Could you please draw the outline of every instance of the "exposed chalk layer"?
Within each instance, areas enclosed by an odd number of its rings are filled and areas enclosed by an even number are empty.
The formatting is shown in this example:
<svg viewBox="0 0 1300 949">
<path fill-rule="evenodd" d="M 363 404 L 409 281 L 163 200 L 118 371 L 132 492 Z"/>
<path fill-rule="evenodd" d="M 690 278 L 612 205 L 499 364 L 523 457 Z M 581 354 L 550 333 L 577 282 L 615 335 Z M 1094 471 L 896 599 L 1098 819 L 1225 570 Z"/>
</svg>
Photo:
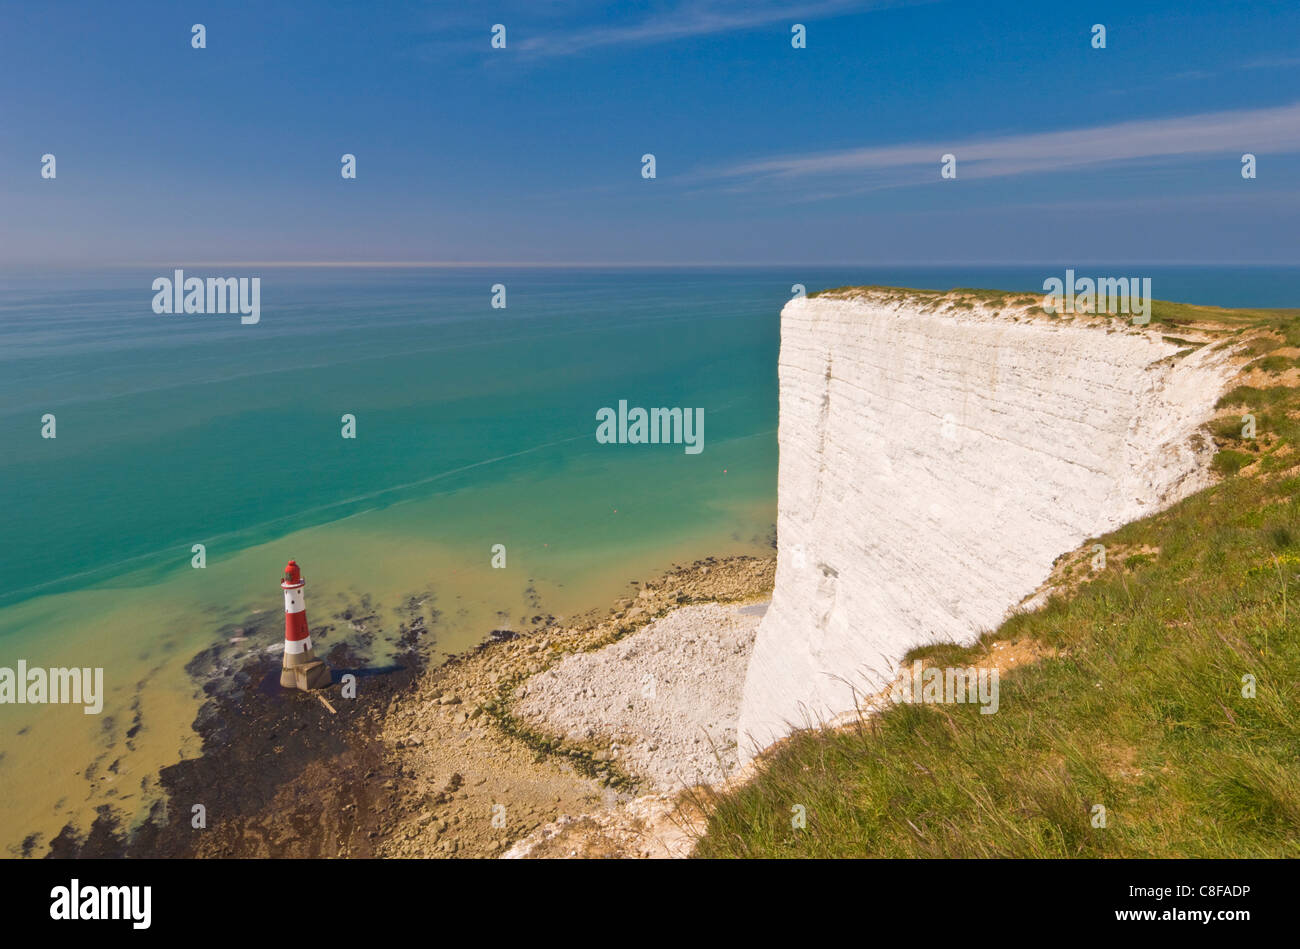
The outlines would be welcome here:
<svg viewBox="0 0 1300 949">
<path fill-rule="evenodd" d="M 745 683 L 738 729 L 742 760 L 800 724 L 815 723 L 854 708 L 854 696 L 877 691 L 909 648 L 936 641 L 970 642 L 1001 620 L 1048 576 L 1055 557 L 1088 539 L 1163 507 L 1208 484 L 1214 445 L 1201 430 L 1233 370 L 1225 347 L 1206 346 L 1185 354 L 1155 330 L 1133 328 L 1116 319 L 1108 327 L 928 303 L 905 296 L 868 295 L 858 299 L 794 299 L 781 312 L 778 561 L 773 602 L 760 627 Z"/>
</svg>

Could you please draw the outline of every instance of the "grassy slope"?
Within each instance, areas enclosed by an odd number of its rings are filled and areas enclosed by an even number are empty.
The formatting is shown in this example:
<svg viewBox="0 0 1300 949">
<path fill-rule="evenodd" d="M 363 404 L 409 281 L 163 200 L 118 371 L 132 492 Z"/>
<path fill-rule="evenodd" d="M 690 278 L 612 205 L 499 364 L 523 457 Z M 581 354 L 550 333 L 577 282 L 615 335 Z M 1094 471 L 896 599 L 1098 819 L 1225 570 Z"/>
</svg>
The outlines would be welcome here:
<svg viewBox="0 0 1300 949">
<path fill-rule="evenodd" d="M 1097 539 L 1109 549 L 1159 548 L 1154 556 L 1110 557 L 1105 571 L 1091 572 L 1092 541 L 1073 557 L 1073 592 L 1055 597 L 1039 612 L 1014 616 L 971 648 L 931 647 L 915 653 L 938 665 L 980 665 L 994 641 L 1037 640 L 1056 655 L 1001 677 L 999 712 L 982 716 L 974 705 L 901 705 L 848 730 L 799 732 L 765 756 L 758 776 L 742 789 L 708 802 L 713 814 L 696 854 L 703 857 L 1002 856 L 1300 856 L 1300 467 L 1300 390 L 1287 385 L 1240 386 L 1220 400 L 1226 416 L 1212 427 L 1225 480 L 1161 513 Z M 1272 351 L 1300 344 L 1300 311 L 1233 311 L 1157 302 L 1152 322 L 1244 340 L 1263 375 L 1294 368 L 1297 361 Z M 1258 438 L 1242 440 L 1240 416 L 1249 411 L 1257 416 Z M 1106 808 L 1106 828 L 1093 827 L 1092 810 L 1098 803 Z M 791 827 L 795 804 L 806 808 L 806 829 Z M 1255 698 L 1242 697 L 1246 674 L 1257 681 Z"/>
</svg>

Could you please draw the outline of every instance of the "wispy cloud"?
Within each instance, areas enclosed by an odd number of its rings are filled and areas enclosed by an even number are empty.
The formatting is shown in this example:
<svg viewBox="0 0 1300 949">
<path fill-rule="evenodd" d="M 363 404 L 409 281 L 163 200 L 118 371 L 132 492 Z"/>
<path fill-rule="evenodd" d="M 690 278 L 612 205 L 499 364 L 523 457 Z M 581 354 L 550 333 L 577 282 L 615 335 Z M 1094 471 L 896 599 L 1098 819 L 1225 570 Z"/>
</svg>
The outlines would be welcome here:
<svg viewBox="0 0 1300 949">
<path fill-rule="evenodd" d="M 1240 68 L 1247 69 L 1295 68 L 1300 65 L 1300 57 L 1289 57 L 1284 56 L 1259 59 L 1242 64 Z"/>
<path fill-rule="evenodd" d="M 1212 69 L 1195 68 L 1181 71 L 1173 74 L 1169 78 L 1175 81 L 1194 80 L 1206 80 L 1216 78 L 1239 71 L 1269 69 L 1292 69 L 1300 66 L 1300 57 L 1277 56 L 1258 59 L 1242 63 L 1232 64 L 1222 68 Z"/>
<path fill-rule="evenodd" d="M 938 177 L 940 157 L 947 152 L 956 155 L 961 179 L 1013 176 L 1122 162 L 1147 161 L 1229 153 L 1289 153 L 1300 151 L 1300 102 L 1280 107 L 1209 113 L 1173 118 L 1137 120 L 1095 127 L 962 140 L 890 145 L 755 160 L 698 173 L 698 179 L 726 180 L 737 186 L 853 175 L 859 186 L 890 187 L 919 182 L 923 175 Z"/>
<path fill-rule="evenodd" d="M 797 22 L 818 17 L 826 17 L 908 4 L 909 0 L 822 0 L 816 3 L 708 2 L 690 3 L 671 8 L 625 25 L 556 30 L 519 40 L 518 49 L 539 55 L 566 56 L 602 47 L 657 44 L 690 37 L 756 28 L 780 21 Z"/>
</svg>

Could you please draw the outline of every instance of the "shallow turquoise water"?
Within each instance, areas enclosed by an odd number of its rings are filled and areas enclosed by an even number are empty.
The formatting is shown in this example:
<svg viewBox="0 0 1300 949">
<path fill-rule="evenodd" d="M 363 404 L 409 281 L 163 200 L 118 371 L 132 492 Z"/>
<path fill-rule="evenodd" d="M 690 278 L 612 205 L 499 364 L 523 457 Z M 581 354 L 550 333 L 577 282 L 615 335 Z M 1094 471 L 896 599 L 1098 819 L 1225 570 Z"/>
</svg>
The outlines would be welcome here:
<svg viewBox="0 0 1300 949">
<path fill-rule="evenodd" d="M 222 315 L 157 316 L 149 309 L 151 274 L 113 274 L 110 288 L 11 295 L 3 316 L 4 358 L 0 384 L 0 438 L 7 445 L 0 480 L 11 511 L 0 527 L 0 596 L 6 601 L 76 587 L 128 570 L 188 568 L 192 543 L 207 543 L 209 560 L 296 529 L 424 494 L 525 475 L 547 480 L 555 505 L 582 502 L 565 496 L 567 474 L 601 468 L 612 478 L 674 482 L 683 520 L 718 487 L 707 477 L 726 442 L 775 430 L 775 360 L 781 285 L 683 275 L 268 270 L 262 274 L 262 320 L 252 327 Z M 596 410 L 621 399 L 633 405 L 700 406 L 706 410 L 706 450 L 697 457 L 666 446 L 601 446 L 594 439 Z M 500 281 L 509 288 L 505 311 L 490 308 L 490 286 Z M 40 419 L 47 411 L 57 418 L 57 439 L 40 439 Z M 357 418 L 356 440 L 339 436 L 345 412 Z"/>
</svg>

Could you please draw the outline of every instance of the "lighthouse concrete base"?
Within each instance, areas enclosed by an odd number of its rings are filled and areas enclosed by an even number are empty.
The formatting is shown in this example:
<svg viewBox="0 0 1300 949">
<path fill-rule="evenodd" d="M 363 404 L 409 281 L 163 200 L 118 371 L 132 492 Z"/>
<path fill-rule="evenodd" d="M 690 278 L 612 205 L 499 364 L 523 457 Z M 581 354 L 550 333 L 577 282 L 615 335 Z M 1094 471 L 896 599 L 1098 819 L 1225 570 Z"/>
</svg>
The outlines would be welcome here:
<svg viewBox="0 0 1300 949">
<path fill-rule="evenodd" d="M 302 665 L 283 668 L 280 681 L 282 687 L 306 691 L 326 687 L 331 684 L 332 678 L 328 665 L 324 661 L 316 660 Z"/>
</svg>

